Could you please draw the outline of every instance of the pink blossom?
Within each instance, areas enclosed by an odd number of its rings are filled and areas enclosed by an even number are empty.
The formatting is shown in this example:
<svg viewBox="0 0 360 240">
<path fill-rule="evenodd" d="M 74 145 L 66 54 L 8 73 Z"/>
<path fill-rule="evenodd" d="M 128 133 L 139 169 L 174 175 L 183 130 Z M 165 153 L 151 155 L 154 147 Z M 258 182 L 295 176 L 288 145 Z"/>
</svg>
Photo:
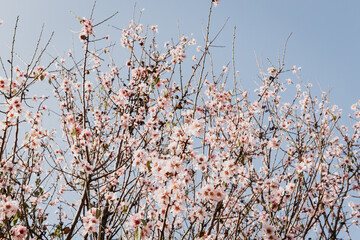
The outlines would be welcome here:
<svg viewBox="0 0 360 240">
<path fill-rule="evenodd" d="M 129 224 L 133 229 L 137 229 L 135 228 L 137 227 L 142 223 L 141 220 L 141 213 L 137 213 L 132 215 L 129 217 Z"/>
<path fill-rule="evenodd" d="M 19 204 L 18 201 L 14 200 L 13 200 L 9 197 L 8 197 L 3 200 L 0 201 L 0 221 L 2 221 L 6 219 L 10 219 L 11 217 L 15 215 L 19 208 Z"/>
<path fill-rule="evenodd" d="M 17 240 L 22 240 L 26 238 L 28 231 L 25 226 L 19 225 L 17 225 L 12 227 L 10 232 L 12 237 L 12 239 Z"/>
<path fill-rule="evenodd" d="M 275 228 L 266 222 L 264 223 L 263 224 L 263 236 L 265 240 L 279 239 L 278 238 L 276 235 Z"/>
<path fill-rule="evenodd" d="M 97 231 L 98 225 L 100 220 L 98 215 L 97 217 L 96 215 L 98 211 L 96 208 L 91 208 L 93 209 L 88 210 L 85 217 L 82 219 L 84 230 L 82 231 L 82 235 L 90 234 L 96 231 Z"/>
<path fill-rule="evenodd" d="M 216 8 L 218 6 L 218 2 L 221 0 L 212 0 Z"/>
<path fill-rule="evenodd" d="M 190 123 L 186 129 L 186 133 L 190 136 L 200 137 L 201 136 L 204 134 L 204 125 L 205 121 L 202 119 L 193 119 L 191 123 Z"/>
</svg>

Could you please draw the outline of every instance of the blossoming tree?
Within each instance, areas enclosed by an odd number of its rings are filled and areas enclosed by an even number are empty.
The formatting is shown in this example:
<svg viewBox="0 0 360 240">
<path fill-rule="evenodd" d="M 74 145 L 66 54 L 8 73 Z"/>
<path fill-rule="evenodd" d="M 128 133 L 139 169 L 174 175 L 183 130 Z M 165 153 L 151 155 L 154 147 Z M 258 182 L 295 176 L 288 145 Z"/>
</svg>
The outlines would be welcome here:
<svg viewBox="0 0 360 240">
<path fill-rule="evenodd" d="M 166 43 L 163 48 L 156 43 L 157 26 L 146 27 L 132 20 L 127 29 L 122 29 L 121 45 L 130 52 L 125 66 L 115 64 L 111 56 L 116 53 L 104 48 L 95 48 L 102 42 L 109 43 L 109 37 L 95 37 L 96 30 L 105 20 L 95 24 L 92 17 L 78 19 L 82 27 L 78 38 L 82 43 L 83 58 L 77 60 L 69 50 L 68 59 L 54 59 L 44 66 L 39 65 L 49 41 L 41 51 L 37 45 L 33 58 L 23 67 L 16 66 L 15 39 L 14 35 L 8 72 L 2 60 L 4 76 L 0 78 L 1 107 L 0 137 L 0 237 L 7 239 L 223 239 L 304 239 L 308 237 L 327 239 L 350 236 L 360 217 L 359 190 L 359 158 L 360 102 L 353 105 L 354 114 L 349 117 L 354 125 L 347 127 L 340 124 L 341 110 L 330 104 L 326 94 L 316 98 L 310 93 L 311 85 L 295 84 L 286 75 L 297 76 L 298 67 L 287 69 L 283 61 L 260 73 L 260 86 L 255 97 L 238 86 L 235 71 L 232 77 L 227 68 L 209 65 L 210 49 L 214 40 L 209 38 L 211 12 L 218 1 L 211 1 L 207 30 L 202 48 L 192 37 L 182 36 L 177 43 Z M 53 87 L 54 95 L 39 98 L 31 95 L 45 83 Z M 58 129 L 46 129 L 44 122 L 47 118 L 58 122 Z M 198 53 L 191 59 L 185 54 L 193 48 Z M 52 106 L 50 111 L 45 105 L 56 101 L 58 107 Z M 289 101 L 287 92 L 294 95 Z"/>
</svg>

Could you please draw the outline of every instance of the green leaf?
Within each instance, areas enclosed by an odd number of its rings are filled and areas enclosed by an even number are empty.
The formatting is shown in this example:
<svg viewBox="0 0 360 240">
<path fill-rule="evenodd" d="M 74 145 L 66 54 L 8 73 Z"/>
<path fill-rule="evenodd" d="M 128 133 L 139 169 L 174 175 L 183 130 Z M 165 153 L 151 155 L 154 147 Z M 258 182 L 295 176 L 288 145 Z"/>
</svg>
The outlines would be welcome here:
<svg viewBox="0 0 360 240">
<path fill-rule="evenodd" d="M 125 214 L 127 213 L 128 207 L 126 204 L 123 208 L 123 209 L 122 213 Z"/>
<path fill-rule="evenodd" d="M 141 240 L 141 229 L 138 225 L 138 227 L 136 227 L 135 236 L 135 240 Z"/>
<path fill-rule="evenodd" d="M 171 122 L 167 122 L 165 125 L 166 129 L 171 129 L 173 125 Z"/>
<path fill-rule="evenodd" d="M 101 214 L 101 210 L 97 209 L 96 212 L 96 216 L 95 214 L 96 218 L 99 218 Z"/>
<path fill-rule="evenodd" d="M 35 182 L 36 186 L 39 186 L 41 182 L 41 179 L 39 178 L 37 178 Z"/>
<path fill-rule="evenodd" d="M 56 226 L 56 230 L 52 233 L 50 235 L 54 237 L 59 237 L 61 233 L 61 227 L 58 223 Z"/>
<path fill-rule="evenodd" d="M 16 213 L 13 220 L 13 225 L 16 225 L 18 221 L 18 217 L 19 219 L 18 214 L 19 213 Z"/>
<path fill-rule="evenodd" d="M 147 161 L 147 167 L 149 171 L 150 173 L 151 171 L 151 164 L 150 166 L 151 162 L 149 161 Z"/>
<path fill-rule="evenodd" d="M 34 196 L 37 197 L 40 195 L 39 191 L 38 190 L 34 192 Z"/>
<path fill-rule="evenodd" d="M 154 85 L 155 85 L 159 82 L 160 78 L 159 77 L 155 77 L 154 80 Z"/>
<path fill-rule="evenodd" d="M 60 229 L 59 228 L 57 229 L 56 230 L 54 234 L 56 236 L 60 236 Z"/>
</svg>

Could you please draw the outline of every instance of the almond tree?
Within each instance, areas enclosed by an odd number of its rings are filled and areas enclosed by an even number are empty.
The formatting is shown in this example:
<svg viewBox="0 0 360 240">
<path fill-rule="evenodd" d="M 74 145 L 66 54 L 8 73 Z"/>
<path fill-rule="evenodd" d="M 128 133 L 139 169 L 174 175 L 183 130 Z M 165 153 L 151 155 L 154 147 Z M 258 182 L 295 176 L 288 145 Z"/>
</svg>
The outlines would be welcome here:
<svg viewBox="0 0 360 240">
<path fill-rule="evenodd" d="M 211 1 L 204 42 L 199 47 L 196 40 L 184 35 L 175 43 L 166 42 L 164 46 L 157 43 L 158 28 L 154 25 L 146 27 L 132 19 L 127 29 L 122 29 L 121 45 L 130 53 L 125 65 L 115 65 L 110 36 L 101 37 L 96 35 L 97 28 L 113 16 L 96 23 L 93 18 L 79 18 L 81 29 L 78 37 L 82 44 L 82 56 L 79 60 L 69 51 L 67 59 L 53 58 L 46 67 L 39 65 L 50 39 L 40 50 L 40 38 L 32 59 L 22 67 L 16 66 L 15 33 L 8 68 L 1 60 L 5 76 L 0 78 L 1 104 L 0 221 L 1 237 L 7 239 L 276 239 L 303 239 L 310 237 L 321 239 L 335 239 L 351 235 L 351 228 L 358 225 L 359 211 L 359 156 L 360 102 L 351 106 L 354 113 L 349 119 L 355 124 L 349 127 L 341 125 L 341 110 L 330 104 L 326 93 L 317 98 L 311 94 L 311 84 L 303 84 L 298 74 L 299 68 L 285 66 L 284 57 L 278 64 L 260 72 L 259 86 L 254 97 L 240 87 L 234 69 L 234 58 L 231 66 L 218 67 L 211 64 L 211 46 L 220 32 L 210 39 L 211 13 L 219 1 Z M 54 95 L 39 98 L 31 95 L 47 83 L 53 87 Z M 58 122 L 59 128 L 50 130 L 44 127 L 49 120 Z M 47 101 L 50 105 L 56 102 L 51 111 L 43 104 Z M 186 55 L 197 51 L 192 59 Z M 291 78 L 298 78 L 298 85 Z"/>
</svg>

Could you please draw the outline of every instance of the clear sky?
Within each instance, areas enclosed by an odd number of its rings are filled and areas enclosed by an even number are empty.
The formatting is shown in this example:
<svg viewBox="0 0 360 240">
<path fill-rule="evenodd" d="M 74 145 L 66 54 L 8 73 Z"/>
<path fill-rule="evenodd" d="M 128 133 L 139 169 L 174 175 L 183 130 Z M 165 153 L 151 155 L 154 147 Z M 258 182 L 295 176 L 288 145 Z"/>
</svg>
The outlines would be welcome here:
<svg viewBox="0 0 360 240">
<path fill-rule="evenodd" d="M 360 84 L 358 71 L 360 63 L 360 1 L 352 0 L 341 1 L 311 0 L 294 1 L 290 0 L 221 0 L 219 6 L 214 9 L 212 30 L 213 36 L 228 18 L 230 18 L 222 34 L 214 44 L 226 47 L 213 49 L 213 53 L 220 68 L 231 60 L 231 45 L 233 29 L 236 24 L 236 63 L 240 78 L 245 86 L 251 86 L 258 73 L 254 50 L 259 59 L 266 62 L 266 58 L 276 62 L 288 35 L 293 33 L 288 45 L 286 57 L 286 63 L 289 68 L 293 65 L 302 67 L 302 80 L 306 82 L 312 82 L 315 88 L 319 89 L 319 84 L 324 91 L 331 89 L 331 102 L 337 104 L 347 112 L 350 105 L 359 99 Z M 71 31 L 80 31 L 80 27 L 74 16 L 78 17 L 89 16 L 94 1 L 88 0 L 63 0 L 59 1 L 47 0 L 28 1 L 24 0 L 14 0 L 10 1 L 0 0 L 0 17 L 4 22 L 0 27 L 0 54 L 4 59 L 10 54 L 7 46 L 11 43 L 12 30 L 16 17 L 20 16 L 19 31 L 17 45 L 17 51 L 23 56 L 29 55 L 35 43 L 42 24 L 45 24 L 45 36 L 55 31 L 52 54 L 58 53 L 63 54 L 72 46 L 72 42 L 77 40 L 77 35 Z M 132 16 L 135 2 L 137 13 L 144 8 L 141 22 L 145 25 L 158 25 L 160 39 L 164 42 L 172 38 L 176 40 L 179 32 L 188 35 L 193 33 L 200 43 L 202 39 L 202 28 L 206 21 L 209 4 L 209 0 L 98 0 L 94 16 L 95 20 L 99 21 L 117 11 L 120 13 L 108 23 L 120 28 L 125 27 Z M 118 41 L 120 33 L 110 26 L 104 25 L 103 30 L 110 33 L 113 39 Z"/>
<path fill-rule="evenodd" d="M 231 61 L 231 43 L 234 25 L 236 25 L 236 63 L 240 78 L 245 86 L 251 86 L 258 72 L 254 51 L 260 60 L 268 58 L 275 63 L 288 35 L 292 32 L 293 34 L 288 44 L 286 59 L 287 66 L 297 65 L 302 67 L 302 80 L 311 82 L 319 90 L 318 83 L 324 91 L 331 90 L 331 97 L 332 103 L 337 104 L 347 112 L 350 105 L 359 99 L 360 84 L 358 70 L 360 62 L 360 1 L 352 0 L 341 1 L 311 0 L 294 1 L 290 0 L 246 0 L 221 0 L 219 6 L 214 10 L 212 30 L 213 35 L 229 17 L 229 20 L 221 36 L 214 44 L 226 47 L 213 49 L 213 53 L 220 67 Z M 80 29 L 78 22 L 75 17 L 89 16 L 93 1 L 87 0 L 63 0 L 59 1 L 47 0 L 28 1 L 24 0 L 14 0 L 10 1 L 0 0 L 0 17 L 4 22 L 0 27 L 0 55 L 5 59 L 9 54 L 9 47 L 11 41 L 12 31 L 16 16 L 20 16 L 17 50 L 22 56 L 28 56 L 34 45 L 42 24 L 45 24 L 45 35 L 49 35 L 51 31 L 55 31 L 52 54 L 58 53 L 63 54 L 72 46 L 73 41 L 77 41 L 77 34 L 71 33 Z M 155 24 L 159 26 L 160 39 L 164 41 L 177 38 L 179 32 L 189 35 L 193 33 L 195 38 L 201 41 L 202 35 L 202 28 L 206 21 L 209 4 L 209 0 L 98 0 L 94 17 L 99 21 L 117 11 L 120 13 L 108 23 L 121 28 L 124 27 L 132 16 L 135 2 L 137 11 L 144 9 L 141 22 L 145 25 Z M 121 34 L 110 26 L 106 25 L 103 30 L 117 37 Z"/>
</svg>

